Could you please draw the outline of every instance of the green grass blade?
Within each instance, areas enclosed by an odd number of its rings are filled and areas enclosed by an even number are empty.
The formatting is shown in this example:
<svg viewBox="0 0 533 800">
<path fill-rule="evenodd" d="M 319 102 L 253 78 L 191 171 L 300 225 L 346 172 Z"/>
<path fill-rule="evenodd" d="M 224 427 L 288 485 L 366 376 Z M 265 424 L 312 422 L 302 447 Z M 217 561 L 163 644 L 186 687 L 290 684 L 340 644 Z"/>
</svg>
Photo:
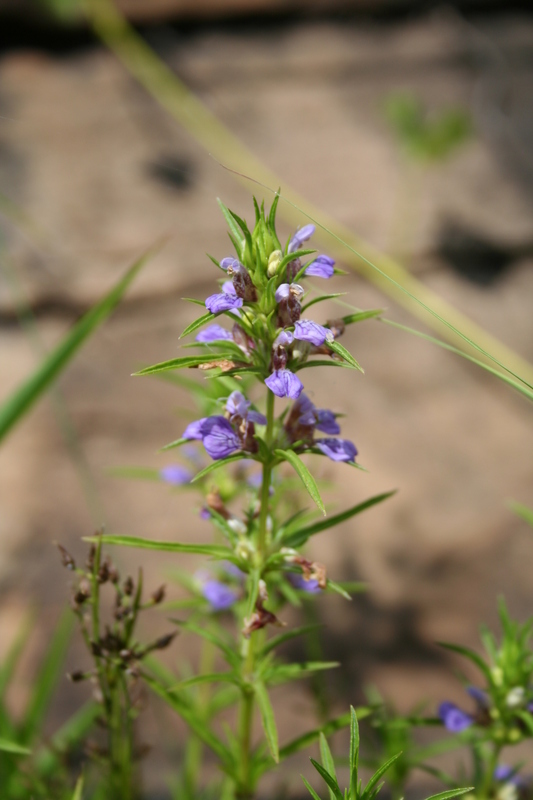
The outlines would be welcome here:
<svg viewBox="0 0 533 800">
<path fill-rule="evenodd" d="M 290 463 L 301 479 L 310 496 L 325 516 L 327 514 L 316 483 L 312 475 L 298 455 L 291 450 L 278 450 L 274 451 L 277 457 Z"/>
<path fill-rule="evenodd" d="M 5 752 L 12 754 L 19 755 L 27 755 L 31 754 L 31 750 L 15 742 L 9 741 L 0 737 L 0 751 Z"/>
<path fill-rule="evenodd" d="M 154 252 L 153 248 L 137 261 L 107 295 L 81 318 L 37 368 L 33 373 L 0 407 L 0 440 L 3 438 L 48 388 L 69 363 L 87 339 L 115 308 L 137 274 Z"/>
<path fill-rule="evenodd" d="M 84 779 L 83 776 L 80 776 L 76 784 L 74 792 L 72 796 L 72 800 L 82 800 L 83 794 Z"/>
<path fill-rule="evenodd" d="M 40 730 L 49 704 L 56 686 L 62 675 L 63 666 L 74 626 L 75 620 L 71 610 L 67 608 L 61 616 L 51 639 L 47 652 L 35 681 L 35 686 L 25 713 L 21 727 L 21 741 L 26 744 L 32 741 Z"/>
</svg>

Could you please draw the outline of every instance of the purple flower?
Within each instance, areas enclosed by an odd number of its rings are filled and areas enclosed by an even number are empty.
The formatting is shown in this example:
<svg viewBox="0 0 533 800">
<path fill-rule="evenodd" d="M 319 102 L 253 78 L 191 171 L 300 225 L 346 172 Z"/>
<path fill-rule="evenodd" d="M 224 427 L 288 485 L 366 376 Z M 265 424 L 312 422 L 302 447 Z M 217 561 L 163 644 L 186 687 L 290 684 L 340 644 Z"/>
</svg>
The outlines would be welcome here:
<svg viewBox="0 0 533 800">
<path fill-rule="evenodd" d="M 288 346 L 293 343 L 294 337 L 292 333 L 293 332 L 282 330 L 278 335 L 273 343 L 273 347 L 277 347 L 279 346 L 284 347 Z"/>
<path fill-rule="evenodd" d="M 332 277 L 334 273 L 334 268 L 335 260 L 326 255 L 320 255 L 306 268 L 304 275 L 311 277 L 318 277 L 328 279 Z"/>
<path fill-rule="evenodd" d="M 329 435 L 336 435 L 340 433 L 340 427 L 336 420 L 335 412 L 325 409 L 318 409 L 315 411 L 316 417 L 316 429 Z"/>
<path fill-rule="evenodd" d="M 237 580 L 242 582 L 245 577 L 245 573 L 241 570 L 233 563 L 229 561 L 222 561 L 221 565 L 225 573 L 229 576 Z"/>
<path fill-rule="evenodd" d="M 485 709 L 489 708 L 490 704 L 489 699 L 485 691 L 476 686 L 471 685 L 466 687 L 466 690 L 472 699 L 474 699 L 477 704 L 481 709 Z"/>
<path fill-rule="evenodd" d="M 192 476 L 191 472 L 184 466 L 177 464 L 171 464 L 162 468 L 159 473 L 161 479 L 171 485 L 178 486 L 184 485 L 190 483 Z"/>
<path fill-rule="evenodd" d="M 294 234 L 289 243 L 288 249 L 288 253 L 292 253 L 301 248 L 303 244 L 311 238 L 315 231 L 315 226 L 312 224 L 307 224 L 301 228 Z"/>
<path fill-rule="evenodd" d="M 316 323 L 310 320 L 298 320 L 295 324 L 294 337 L 295 339 L 308 342 L 316 346 L 320 346 L 326 341 L 331 342 L 334 338 L 332 332 L 327 328 Z"/>
<path fill-rule="evenodd" d="M 241 449 L 241 443 L 238 435 L 234 430 L 228 420 L 221 416 L 208 417 L 209 426 L 205 425 L 202 428 L 202 442 L 208 454 L 215 460 L 225 458 L 234 452 Z"/>
<path fill-rule="evenodd" d="M 302 574 L 289 573 L 289 580 L 293 587 L 311 594 L 316 594 L 322 591 L 317 580 L 312 578 L 306 581 Z"/>
<path fill-rule="evenodd" d="M 315 444 L 322 452 L 332 460 L 340 462 L 341 461 L 351 462 L 355 461 L 355 457 L 358 453 L 357 449 L 353 443 L 347 440 L 341 439 L 326 438 L 317 440 Z"/>
<path fill-rule="evenodd" d="M 288 299 L 291 295 L 297 299 L 298 299 L 304 294 L 304 290 L 302 286 L 298 284 L 294 283 L 284 283 L 279 286 L 275 293 L 275 300 L 279 303 L 283 300 Z"/>
<path fill-rule="evenodd" d="M 205 581 L 202 587 L 202 593 L 209 603 L 214 611 L 222 611 L 228 609 L 235 603 L 238 598 L 237 592 L 225 584 L 216 580 L 213 579 Z"/>
<path fill-rule="evenodd" d="M 276 370 L 264 381 L 268 388 L 278 397 L 288 397 L 292 399 L 297 399 L 303 390 L 303 385 L 297 376 L 288 369 Z"/>
<path fill-rule="evenodd" d="M 210 418 L 205 417 L 190 423 L 186 428 L 183 434 L 182 433 L 182 438 L 192 440 L 201 440 L 203 437 L 203 430 L 205 426 Z"/>
<path fill-rule="evenodd" d="M 205 304 L 206 308 L 212 313 L 215 314 L 241 307 L 243 304 L 243 299 L 237 296 L 234 292 L 226 291 L 228 281 L 222 286 L 223 292 L 221 293 L 213 294 L 206 299 Z M 229 284 L 233 290 L 233 286 L 230 281 Z"/>
<path fill-rule="evenodd" d="M 229 267 L 230 269 L 238 270 L 242 266 L 238 259 L 230 256 L 222 259 L 220 263 L 221 268 L 227 271 Z"/>
<path fill-rule="evenodd" d="M 209 509 L 205 507 L 204 507 L 200 510 L 199 515 L 202 520 L 207 520 L 211 519 L 211 513 Z"/>
<path fill-rule="evenodd" d="M 473 717 L 462 710 L 454 704 L 448 701 L 447 701 L 440 704 L 438 711 L 439 716 L 447 730 L 453 733 L 459 733 L 471 726 L 473 723 Z"/>
<path fill-rule="evenodd" d="M 218 324 L 212 324 L 199 333 L 195 338 L 197 342 L 209 342 L 225 340 L 233 340 L 232 333 L 228 331 Z"/>
<path fill-rule="evenodd" d="M 229 395 L 226 405 L 226 410 L 230 415 L 230 420 L 236 417 L 266 426 L 267 422 L 266 417 L 262 414 L 253 410 L 249 411 L 251 403 L 246 399 L 242 393 L 238 391 L 234 391 Z"/>
</svg>

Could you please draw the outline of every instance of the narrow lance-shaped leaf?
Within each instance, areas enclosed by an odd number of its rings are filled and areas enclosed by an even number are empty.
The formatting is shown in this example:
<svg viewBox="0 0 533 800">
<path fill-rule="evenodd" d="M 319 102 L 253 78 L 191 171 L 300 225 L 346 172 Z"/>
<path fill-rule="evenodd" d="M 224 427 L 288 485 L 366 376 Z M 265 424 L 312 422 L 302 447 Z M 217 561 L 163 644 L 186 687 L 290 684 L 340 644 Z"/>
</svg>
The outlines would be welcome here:
<svg viewBox="0 0 533 800">
<path fill-rule="evenodd" d="M 467 787 L 465 788 L 460 788 L 448 790 L 433 795 L 426 799 L 429 800 L 450 800 L 455 797 L 465 794 L 469 792 L 475 791 L 475 787 Z"/>
<path fill-rule="evenodd" d="M 372 796 L 372 791 L 380 779 L 393 763 L 400 757 L 401 753 L 398 753 L 386 761 L 374 774 L 370 779 L 361 796 L 361 800 L 369 800 Z"/>
<path fill-rule="evenodd" d="M 374 496 L 344 511 L 295 531 L 291 531 L 283 540 L 284 545 L 290 547 L 299 547 L 305 543 L 309 538 L 331 527 L 336 526 L 371 507 L 380 503 L 394 495 L 396 490 L 394 490 Z"/>
<path fill-rule="evenodd" d="M 447 649 L 460 654 L 464 656 L 475 664 L 484 675 L 489 683 L 490 685 L 492 682 L 492 675 L 490 669 L 480 656 L 474 651 L 468 648 L 459 645 L 441 642 L 438 642 L 439 645 Z"/>
<path fill-rule="evenodd" d="M 178 338 L 180 339 L 183 338 L 209 322 L 216 318 L 216 315 L 208 311 L 207 313 L 198 318 L 187 326 Z"/>
<path fill-rule="evenodd" d="M 329 348 L 339 355 L 354 368 L 362 372 L 363 374 L 364 370 L 363 369 L 347 349 L 341 344 L 337 341 L 327 342 Z"/>
<path fill-rule="evenodd" d="M 321 798 L 320 797 L 310 785 L 306 779 L 302 774 L 301 776 L 303 781 L 306 787 L 313 799 L 314 800 L 321 800 Z"/>
<path fill-rule="evenodd" d="M 343 797 L 337 782 L 335 778 L 325 769 L 318 762 L 311 758 L 310 760 L 314 767 L 321 776 L 331 790 L 331 795 L 337 800 L 343 800 Z"/>
<path fill-rule="evenodd" d="M 349 790 L 350 800 L 356 800 L 357 795 L 358 779 L 359 745 L 360 738 L 359 735 L 359 729 L 357 715 L 353 706 L 350 706 L 350 754 L 349 761 L 350 771 Z"/>
<path fill-rule="evenodd" d="M 273 711 L 268 692 L 265 686 L 261 681 L 257 681 L 254 685 L 255 693 L 260 711 L 264 730 L 271 754 L 275 762 L 279 764 L 279 750 L 277 729 Z"/>
<path fill-rule="evenodd" d="M 15 742 L 0 738 L 0 751 L 1 751 L 16 755 L 29 755 L 32 751 L 26 747 Z"/>
<path fill-rule="evenodd" d="M 326 739 L 326 738 L 322 732 L 319 738 L 320 752 L 323 766 L 338 784 L 335 766 L 332 754 Z M 328 787 L 330 798 L 330 800 L 335 800 L 335 795 L 332 789 Z"/>
<path fill-rule="evenodd" d="M 162 541 L 145 539 L 138 537 L 123 535 L 106 535 L 102 537 L 95 536 L 87 537 L 82 537 L 84 541 L 95 543 L 101 540 L 103 545 L 115 545 L 170 552 L 196 554 L 211 556 L 217 558 L 226 558 L 233 555 L 233 551 L 226 547 L 220 545 L 172 542 L 173 541 Z"/>
<path fill-rule="evenodd" d="M 139 259 L 105 297 L 84 315 L 73 327 L 53 350 L 42 362 L 33 373 L 0 407 L 0 441 L 47 389 L 73 358 L 86 340 L 116 307 L 136 275 L 155 251 L 155 247 Z"/>
<path fill-rule="evenodd" d="M 191 483 L 197 482 L 212 472 L 221 468 L 227 465 L 246 458 L 250 458 L 250 453 L 238 452 L 225 458 L 216 460 L 204 468 L 193 477 Z"/>
<path fill-rule="evenodd" d="M 178 369 L 196 367 L 216 361 L 226 360 L 231 361 L 234 355 L 230 352 L 216 353 L 210 352 L 202 354 L 180 357 L 163 362 L 144 368 L 133 374 L 135 376 L 142 376 L 155 374 L 166 371 Z"/>
<path fill-rule="evenodd" d="M 301 479 L 305 487 L 309 494 L 323 514 L 325 515 L 326 511 L 315 481 L 312 475 L 298 455 L 291 450 L 278 450 L 274 451 L 277 457 L 290 463 Z"/>
</svg>

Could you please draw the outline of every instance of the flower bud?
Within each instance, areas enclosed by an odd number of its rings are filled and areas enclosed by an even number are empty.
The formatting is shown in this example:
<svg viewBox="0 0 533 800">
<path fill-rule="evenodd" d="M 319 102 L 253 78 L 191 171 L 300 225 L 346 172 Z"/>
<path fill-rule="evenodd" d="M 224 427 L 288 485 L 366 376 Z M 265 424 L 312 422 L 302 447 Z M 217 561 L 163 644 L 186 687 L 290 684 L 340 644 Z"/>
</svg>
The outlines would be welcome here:
<svg viewBox="0 0 533 800">
<path fill-rule="evenodd" d="M 278 269 L 280 263 L 283 257 L 282 250 L 274 250 L 270 255 L 268 261 L 267 269 L 267 273 L 268 277 L 273 277 L 276 273 Z"/>
<path fill-rule="evenodd" d="M 511 689 L 506 695 L 505 702 L 508 708 L 516 708 L 522 706 L 524 702 L 525 698 L 525 689 L 521 686 L 516 686 Z"/>
</svg>

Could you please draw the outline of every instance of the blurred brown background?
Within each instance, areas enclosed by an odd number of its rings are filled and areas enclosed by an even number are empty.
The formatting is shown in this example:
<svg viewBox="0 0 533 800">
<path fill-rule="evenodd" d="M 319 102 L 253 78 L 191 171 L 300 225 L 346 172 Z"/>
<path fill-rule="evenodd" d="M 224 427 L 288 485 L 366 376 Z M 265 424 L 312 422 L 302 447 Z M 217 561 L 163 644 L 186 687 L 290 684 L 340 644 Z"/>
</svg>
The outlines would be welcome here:
<svg viewBox="0 0 533 800">
<path fill-rule="evenodd" d="M 93 301 L 100 297 L 136 257 L 163 234 L 170 240 L 143 272 L 117 313 L 83 350 L 59 385 L 71 427 L 69 447 L 51 402 L 46 399 L 11 435 L 0 452 L 0 650 L 4 652 L 27 608 L 37 606 L 40 624 L 33 651 L 36 659 L 67 595 L 68 576 L 61 570 L 52 542 L 58 540 L 79 557 L 85 549 L 79 539 L 101 521 L 109 531 L 156 538 L 209 539 L 209 526 L 198 519 L 193 497 L 161 486 L 110 478 L 105 469 L 117 465 L 162 466 L 172 460 L 156 451 L 181 433 L 187 417 L 176 415 L 179 406 L 193 407 L 185 394 L 159 381 L 129 377 L 136 367 L 175 356 L 180 332 L 196 313 L 181 297 L 203 298 L 213 291 L 215 276 L 205 252 L 221 257 L 230 252 L 216 196 L 243 216 L 253 215 L 248 194 L 150 98 L 78 20 L 62 27 L 34 3 L 4 0 L 0 5 L 0 191 L 28 215 L 20 224 L 9 211 L 1 218 L 0 333 L 2 395 L 6 397 L 37 361 L 36 351 L 20 322 L 20 296 L 28 301 L 44 343 L 51 345 Z M 140 27 L 147 41 L 204 103 L 282 180 L 383 251 L 394 246 L 395 226 L 409 201 L 404 260 L 430 287 L 533 362 L 533 17 L 528 3 L 309 2 L 123 0 L 120 5 Z M 366 580 L 370 591 L 350 603 L 326 597 L 319 602 L 327 657 L 343 661 L 335 692 L 339 708 L 362 699 L 362 687 L 372 681 L 404 710 L 422 698 L 461 697 L 446 657 L 432 643 L 451 639 L 477 647 L 479 622 L 496 623 L 496 596 L 504 592 L 512 612 L 521 617 L 531 613 L 532 532 L 505 507 L 509 498 L 532 505 L 533 437 L 531 406 L 484 372 L 429 344 L 373 321 L 350 329 L 345 342 L 366 369 L 364 377 L 339 370 L 308 383 L 316 404 L 347 413 L 342 432 L 357 443 L 366 474 L 329 464 L 320 473 L 335 483 L 327 499 L 341 507 L 394 487 L 397 497 L 316 540 L 310 552 L 327 564 L 332 578 Z M 469 114 L 475 132 L 449 159 L 423 171 L 408 167 L 382 109 L 388 95 L 400 91 L 413 93 L 432 114 L 454 105 Z M 390 319 L 422 327 L 353 273 L 336 284 L 358 308 L 386 307 Z M 142 561 L 149 585 L 158 585 L 165 560 L 132 552 L 115 554 L 126 570 Z M 280 712 L 285 731 L 302 724 L 307 697 L 292 690 Z M 63 690 L 69 703 L 77 703 L 78 687 Z M 416 196 L 401 194 L 415 175 Z M 71 657 L 76 666 L 86 657 L 80 650 Z"/>
</svg>

